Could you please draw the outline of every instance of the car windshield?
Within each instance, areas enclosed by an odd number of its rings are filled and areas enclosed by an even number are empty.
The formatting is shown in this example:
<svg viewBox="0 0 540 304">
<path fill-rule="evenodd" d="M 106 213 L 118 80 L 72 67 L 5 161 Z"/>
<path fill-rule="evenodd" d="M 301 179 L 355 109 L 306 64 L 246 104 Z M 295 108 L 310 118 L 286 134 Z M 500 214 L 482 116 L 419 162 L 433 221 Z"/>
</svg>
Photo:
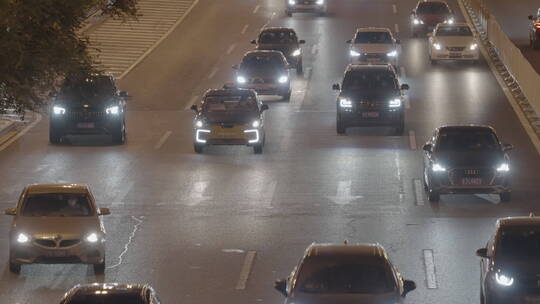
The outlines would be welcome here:
<svg viewBox="0 0 540 304">
<path fill-rule="evenodd" d="M 108 94 L 115 94 L 115 87 L 110 78 L 105 76 L 99 77 L 89 77 L 82 80 L 78 79 L 79 80 L 66 79 L 61 90 L 61 94 L 72 95 L 94 96 Z"/>
<path fill-rule="evenodd" d="M 429 2 L 424 2 L 419 4 L 416 12 L 419 14 L 449 14 L 450 12 L 448 7 L 445 3 Z"/>
<path fill-rule="evenodd" d="M 496 252 L 496 256 L 501 257 L 515 258 L 524 257 L 537 258 L 540 254 L 540 227 L 507 227 L 501 229 L 499 241 Z"/>
<path fill-rule="evenodd" d="M 300 292 L 322 294 L 326 293 L 331 294 L 346 294 L 350 293 L 359 294 L 377 294 L 390 292 L 394 291 L 396 287 L 391 268 L 385 260 L 379 258 L 375 259 L 359 259 L 356 257 L 342 257 L 338 258 L 322 257 L 310 257 L 305 260 L 301 268 L 297 283 L 297 287 Z"/>
<path fill-rule="evenodd" d="M 378 71 L 368 70 L 364 71 L 360 70 L 361 71 L 349 71 L 347 72 L 343 81 L 343 90 L 347 91 L 362 90 L 397 90 L 398 86 L 397 81 L 393 73 L 386 71 Z"/>
<path fill-rule="evenodd" d="M 473 36 L 472 32 L 468 26 L 441 26 L 437 29 L 436 34 L 436 36 Z"/>
<path fill-rule="evenodd" d="M 393 43 L 392 37 L 391 37 L 390 33 L 386 32 L 358 32 L 355 38 L 354 43 L 359 44 L 365 44 L 369 43 L 374 44 L 388 44 Z"/>
<path fill-rule="evenodd" d="M 92 216 L 92 209 L 89 202 L 88 196 L 85 194 L 73 194 L 62 193 L 60 194 L 32 194 L 27 197 L 22 207 L 22 216 L 39 217 L 75 217 Z"/>
<path fill-rule="evenodd" d="M 248 55 L 243 58 L 240 69 L 249 69 L 258 68 L 265 69 L 284 68 L 284 63 L 281 57 L 276 55 Z"/>
<path fill-rule="evenodd" d="M 290 31 L 267 31 L 260 34 L 258 42 L 262 44 L 288 44 L 295 43 L 297 42 L 297 38 L 294 32 Z"/>
<path fill-rule="evenodd" d="M 441 131 L 438 141 L 437 150 L 440 151 L 448 151 L 477 152 L 494 151 L 500 149 L 496 135 L 490 130 L 469 130 L 463 129 L 461 130 L 447 130 Z"/>
<path fill-rule="evenodd" d="M 75 296 L 63 303 L 68 304 L 146 304 L 139 294 L 116 294 L 102 295 L 104 294 L 96 295 L 92 295 L 80 294 Z"/>
<path fill-rule="evenodd" d="M 241 95 L 239 96 L 220 96 L 218 97 L 212 96 L 205 99 L 203 107 L 203 111 L 208 112 L 253 112 L 258 110 L 256 99 L 252 96 L 248 95 Z"/>
</svg>

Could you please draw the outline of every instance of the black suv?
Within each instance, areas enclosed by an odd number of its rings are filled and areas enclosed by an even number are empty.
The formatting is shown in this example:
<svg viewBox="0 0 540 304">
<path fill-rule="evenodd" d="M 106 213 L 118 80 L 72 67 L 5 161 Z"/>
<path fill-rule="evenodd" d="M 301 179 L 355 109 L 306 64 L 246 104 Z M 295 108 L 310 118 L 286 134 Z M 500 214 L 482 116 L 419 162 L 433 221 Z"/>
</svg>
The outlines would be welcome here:
<svg viewBox="0 0 540 304">
<path fill-rule="evenodd" d="M 294 29 L 282 27 L 272 27 L 268 28 L 265 28 L 260 32 L 257 40 L 252 40 L 251 43 L 256 45 L 256 50 L 273 50 L 282 52 L 290 66 L 296 68 L 297 74 L 301 75 L 303 72 L 303 68 L 302 51 L 300 45 L 306 42 L 303 40 L 298 40 L 297 35 Z"/>
<path fill-rule="evenodd" d="M 540 218 L 532 215 L 528 217 L 516 217 L 502 218 L 497 221 L 495 233 L 490 238 L 485 248 L 478 249 L 476 253 L 481 258 L 480 267 L 480 284 L 481 304 L 537 303 L 540 298 L 540 262 L 538 258 L 540 254 Z"/>
<path fill-rule="evenodd" d="M 113 143 L 118 144 L 124 143 L 126 137 L 125 120 L 126 100 L 129 94 L 118 90 L 112 77 L 105 75 L 89 75 L 91 76 L 67 78 L 55 98 L 51 106 L 50 114 L 49 139 L 52 144 L 58 144 L 64 135 L 75 134 L 111 134 Z"/>
<path fill-rule="evenodd" d="M 77 285 L 70 289 L 63 297 L 60 303 L 63 304 L 80 304 L 93 303 L 97 304 L 114 303 L 126 303 L 149 304 L 160 304 L 159 298 L 155 290 L 150 285 L 144 284 L 129 284 L 107 283 L 92 283 L 94 284 Z"/>
<path fill-rule="evenodd" d="M 502 202 L 509 202 L 511 197 L 509 157 L 507 153 L 513 146 L 509 144 L 501 144 L 494 129 L 488 126 L 466 125 L 437 127 L 430 140 L 424 146 L 424 181 L 425 189 L 431 202 L 439 202 L 441 194 L 466 193 L 498 193 Z"/>
<path fill-rule="evenodd" d="M 403 90 L 408 90 L 409 86 L 406 84 L 400 85 L 397 75 L 394 69 L 391 65 L 351 65 L 346 68 L 342 85 L 334 84 L 332 89 L 340 91 L 337 101 L 337 121 L 336 125 L 338 134 L 345 134 L 347 127 L 362 126 L 390 126 L 394 127 L 397 135 L 401 135 L 404 130 L 404 121 Z"/>
</svg>

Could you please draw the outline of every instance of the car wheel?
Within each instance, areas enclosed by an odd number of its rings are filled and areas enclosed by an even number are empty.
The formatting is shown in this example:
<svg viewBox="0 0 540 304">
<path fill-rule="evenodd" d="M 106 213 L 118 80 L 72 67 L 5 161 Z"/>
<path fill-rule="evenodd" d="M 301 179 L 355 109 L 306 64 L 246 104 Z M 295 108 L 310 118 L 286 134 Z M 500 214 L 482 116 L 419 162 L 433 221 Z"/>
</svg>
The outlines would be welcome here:
<svg viewBox="0 0 540 304">
<path fill-rule="evenodd" d="M 341 135 L 346 133 L 346 127 L 342 121 L 341 123 L 341 119 L 338 118 L 337 122 L 336 123 L 336 128 L 337 134 L 339 134 Z"/>
<path fill-rule="evenodd" d="M 504 192 L 499 194 L 500 200 L 502 202 L 510 202 L 511 200 L 511 192 Z"/>
<path fill-rule="evenodd" d="M 49 140 L 51 144 L 60 144 L 61 140 L 61 135 L 56 129 L 51 126 L 49 128 Z"/>
<path fill-rule="evenodd" d="M 12 257 L 10 252 L 8 260 L 9 262 L 9 270 L 11 273 L 18 274 L 21 272 L 22 265 L 18 263 L 12 262 Z"/>
<path fill-rule="evenodd" d="M 428 190 L 428 200 L 431 202 L 439 202 L 440 200 L 440 196 L 439 192 L 432 190 Z"/>
<path fill-rule="evenodd" d="M 297 65 L 296 67 L 296 71 L 297 75 L 303 75 L 303 64 L 302 60 L 300 60 Z"/>
<path fill-rule="evenodd" d="M 103 263 L 95 264 L 93 264 L 94 273 L 97 275 L 101 275 L 105 273 L 106 264 L 104 259 Z"/>
<path fill-rule="evenodd" d="M 126 137 L 125 124 L 122 124 L 120 128 L 112 133 L 112 140 L 113 144 L 118 144 L 116 145 L 124 144 L 125 142 Z"/>
<path fill-rule="evenodd" d="M 262 154 L 263 150 L 263 144 L 259 144 L 254 146 L 253 147 L 254 153 L 257 154 Z"/>
<path fill-rule="evenodd" d="M 200 154 L 204 153 L 203 152 L 203 145 L 198 144 L 194 144 L 194 149 L 195 153 Z"/>
</svg>

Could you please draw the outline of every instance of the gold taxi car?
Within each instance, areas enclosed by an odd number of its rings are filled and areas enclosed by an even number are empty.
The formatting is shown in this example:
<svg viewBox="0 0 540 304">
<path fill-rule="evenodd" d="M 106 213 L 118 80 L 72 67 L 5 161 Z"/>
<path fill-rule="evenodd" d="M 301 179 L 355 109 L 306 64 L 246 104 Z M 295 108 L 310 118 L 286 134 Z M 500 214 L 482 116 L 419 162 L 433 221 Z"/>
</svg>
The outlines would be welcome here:
<svg viewBox="0 0 540 304">
<path fill-rule="evenodd" d="M 262 153 L 265 142 L 264 119 L 264 111 L 268 109 L 268 106 L 262 103 L 259 99 L 256 92 L 250 89 L 226 88 L 209 90 L 205 93 L 200 108 L 194 105 L 190 108 L 195 112 L 194 125 L 194 149 L 196 153 L 202 153 L 205 146 L 210 145 L 244 145 L 253 147 L 255 153 L 258 154 Z"/>
<path fill-rule="evenodd" d="M 5 214 L 14 217 L 10 230 L 9 259 L 9 268 L 12 273 L 20 273 L 22 264 L 71 264 L 75 263 L 92 264 L 96 273 L 103 273 L 105 269 L 105 230 L 99 216 L 111 214 L 108 208 L 96 208 L 95 200 L 87 185 L 77 184 L 37 184 L 28 186 L 23 190 L 16 208 L 5 209 Z"/>
</svg>

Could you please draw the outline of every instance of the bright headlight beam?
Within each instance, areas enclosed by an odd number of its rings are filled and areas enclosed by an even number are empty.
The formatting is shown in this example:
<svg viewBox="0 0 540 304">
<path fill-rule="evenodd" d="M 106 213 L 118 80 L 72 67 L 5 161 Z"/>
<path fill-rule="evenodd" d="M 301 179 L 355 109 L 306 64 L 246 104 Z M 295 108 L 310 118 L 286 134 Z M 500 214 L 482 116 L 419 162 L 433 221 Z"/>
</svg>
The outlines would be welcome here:
<svg viewBox="0 0 540 304">
<path fill-rule="evenodd" d="M 432 170 L 435 172 L 442 172 L 446 171 L 446 168 L 437 163 L 435 163 L 434 165 L 433 163 Z"/>
<path fill-rule="evenodd" d="M 258 128 L 260 126 L 260 122 L 259 120 L 255 120 L 254 122 L 253 120 L 252 127 L 254 128 Z"/>
<path fill-rule="evenodd" d="M 20 243 L 27 243 L 30 239 L 28 235 L 27 237 L 27 235 L 23 233 L 19 233 L 17 237 L 17 242 Z"/>
<path fill-rule="evenodd" d="M 296 1 L 294 0 L 289 0 L 288 4 L 289 3 L 291 5 L 295 5 L 296 3 Z"/>
<path fill-rule="evenodd" d="M 301 49 L 295 49 L 297 50 L 293 51 L 291 55 L 295 57 L 299 56 L 301 53 Z"/>
<path fill-rule="evenodd" d="M 441 50 L 442 48 L 441 44 L 439 43 L 433 43 L 433 47 L 437 50 Z"/>
<path fill-rule="evenodd" d="M 85 239 L 87 242 L 92 243 L 96 243 L 99 239 L 98 235 L 95 233 L 90 233 Z"/>
<path fill-rule="evenodd" d="M 472 50 L 476 50 L 478 46 L 478 44 L 474 43 L 470 45 L 469 49 Z"/>
<path fill-rule="evenodd" d="M 345 108 L 352 108 L 352 101 L 346 98 L 340 98 L 340 107 Z"/>
<path fill-rule="evenodd" d="M 503 274 L 497 273 L 495 275 L 496 282 L 500 285 L 505 286 L 509 286 L 513 285 L 514 279 L 511 277 Z"/>
<path fill-rule="evenodd" d="M 509 172 L 510 170 L 509 165 L 506 163 L 504 163 L 500 165 L 497 169 L 498 172 Z"/>
<path fill-rule="evenodd" d="M 199 143 L 204 143 L 208 142 L 206 140 L 201 138 L 201 134 L 203 133 L 208 134 L 212 132 L 209 130 L 201 129 L 197 129 L 196 132 L 196 142 Z"/>
<path fill-rule="evenodd" d="M 237 82 L 242 84 L 247 82 L 246 78 L 242 76 L 237 76 L 236 81 L 237 79 Z"/>
<path fill-rule="evenodd" d="M 398 54 L 399 53 L 395 50 L 392 51 L 388 53 L 387 54 L 388 57 L 396 57 Z"/>
<path fill-rule="evenodd" d="M 357 57 L 361 55 L 360 53 L 354 50 L 350 50 L 350 56 L 355 57 Z"/>
<path fill-rule="evenodd" d="M 401 99 L 397 98 L 392 100 L 389 102 L 389 107 L 394 108 L 401 107 Z"/>
<path fill-rule="evenodd" d="M 317 0 L 316 3 L 318 5 L 323 5 L 324 4 L 324 0 Z"/>
<path fill-rule="evenodd" d="M 203 127 L 204 125 L 204 124 L 201 120 L 197 120 L 195 123 L 195 126 L 199 128 Z"/>
<path fill-rule="evenodd" d="M 282 83 L 286 83 L 288 81 L 288 77 L 284 75 L 284 76 L 279 77 L 278 82 L 284 84 Z"/>
<path fill-rule="evenodd" d="M 114 106 L 106 108 L 106 113 L 108 114 L 112 114 L 114 115 L 119 114 L 119 110 L 120 110 L 119 106 Z"/>
<path fill-rule="evenodd" d="M 53 113 L 56 115 L 60 115 L 65 114 L 66 110 L 65 108 L 58 106 L 53 106 Z"/>
<path fill-rule="evenodd" d="M 256 129 L 252 129 L 254 130 L 244 130 L 244 133 L 254 133 L 255 135 L 255 139 L 250 140 L 247 142 L 251 143 L 255 143 L 259 142 L 259 131 Z"/>
</svg>

